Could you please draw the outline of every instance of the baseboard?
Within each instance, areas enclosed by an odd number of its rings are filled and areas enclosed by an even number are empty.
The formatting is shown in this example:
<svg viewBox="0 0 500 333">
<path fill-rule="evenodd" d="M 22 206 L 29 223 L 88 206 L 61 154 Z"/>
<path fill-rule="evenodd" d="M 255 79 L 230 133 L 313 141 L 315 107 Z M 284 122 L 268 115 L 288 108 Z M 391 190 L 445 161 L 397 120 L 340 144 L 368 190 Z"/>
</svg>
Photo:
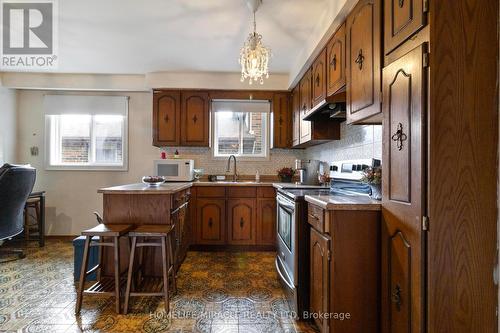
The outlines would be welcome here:
<svg viewBox="0 0 500 333">
<path fill-rule="evenodd" d="M 268 251 L 275 252 L 277 248 L 273 245 L 208 245 L 192 244 L 189 248 L 190 251 L 212 251 L 235 252 L 249 252 L 253 251 L 262 252 L 270 252 Z"/>
</svg>

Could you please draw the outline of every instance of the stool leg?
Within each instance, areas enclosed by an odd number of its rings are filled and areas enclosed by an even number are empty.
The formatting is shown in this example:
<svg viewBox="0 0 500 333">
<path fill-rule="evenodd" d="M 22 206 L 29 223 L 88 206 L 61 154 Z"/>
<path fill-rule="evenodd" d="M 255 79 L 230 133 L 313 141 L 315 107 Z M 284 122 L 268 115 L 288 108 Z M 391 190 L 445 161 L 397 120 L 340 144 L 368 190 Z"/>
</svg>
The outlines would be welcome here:
<svg viewBox="0 0 500 333">
<path fill-rule="evenodd" d="M 135 254 L 136 244 L 137 237 L 133 236 L 135 237 L 132 237 L 132 242 L 130 254 L 128 270 L 127 277 L 127 281 L 125 294 L 124 307 L 123 313 L 126 314 L 128 313 L 128 307 L 130 295 L 130 290 L 132 281 L 133 267 Z"/>
<path fill-rule="evenodd" d="M 116 313 L 119 314 L 120 312 L 120 262 L 119 253 L 120 255 L 119 246 L 119 237 L 114 237 L 114 265 L 115 285 L 115 289 L 116 309 Z"/>
<path fill-rule="evenodd" d="M 177 292 L 176 281 L 175 263 L 173 262 L 175 261 L 172 244 L 173 239 L 171 234 L 170 234 L 166 237 L 168 237 L 168 242 L 167 246 L 168 246 L 169 266 L 169 273 L 171 268 L 172 275 L 172 279 L 173 291 L 175 293 Z"/>
<path fill-rule="evenodd" d="M 41 239 L 42 236 L 41 228 L 40 221 L 41 223 L 40 214 L 40 201 L 37 201 L 35 204 L 35 210 L 36 220 L 37 224 L 38 234 Z"/>
<path fill-rule="evenodd" d="M 98 254 L 98 262 L 97 277 L 96 275 L 97 281 L 101 281 L 102 265 L 102 253 L 104 250 L 105 249 L 101 246 L 97 246 Z M 102 241 L 102 237 L 101 236 L 97 236 L 99 237 L 99 243 L 103 242 Z"/>
<path fill-rule="evenodd" d="M 169 305 L 169 276 L 168 271 L 169 269 L 168 264 L 169 266 L 168 257 L 166 251 L 166 237 L 161 237 L 161 247 L 162 257 L 163 279 L 163 287 L 165 306 L 165 310 L 167 314 L 170 312 Z"/>
<path fill-rule="evenodd" d="M 29 226 L 28 222 L 29 218 L 29 206 L 27 205 L 25 205 L 24 212 L 24 226 L 25 240 L 28 241 L 29 241 Z"/>
<path fill-rule="evenodd" d="M 143 263 L 144 247 L 139 247 L 138 252 L 139 252 L 138 267 L 137 281 L 137 285 L 140 285 L 142 281 L 143 275 Z M 139 239 L 143 242 L 145 242 L 145 238 L 141 238 Z"/>
<path fill-rule="evenodd" d="M 85 284 L 87 266 L 89 250 L 90 244 L 91 236 L 86 236 L 84 247 L 84 251 L 83 255 L 79 281 L 78 291 L 77 298 L 75 313 L 78 314 L 80 313 L 82 302 L 84 287 L 84 282 Z"/>
</svg>

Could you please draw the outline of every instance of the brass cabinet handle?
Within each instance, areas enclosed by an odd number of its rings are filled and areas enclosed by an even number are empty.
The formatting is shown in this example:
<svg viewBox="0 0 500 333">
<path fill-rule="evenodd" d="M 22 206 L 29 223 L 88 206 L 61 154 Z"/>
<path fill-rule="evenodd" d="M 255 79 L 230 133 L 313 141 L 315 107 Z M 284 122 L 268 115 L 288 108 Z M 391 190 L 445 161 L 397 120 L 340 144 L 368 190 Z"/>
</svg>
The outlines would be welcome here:
<svg viewBox="0 0 500 333">
<path fill-rule="evenodd" d="M 319 74 L 317 74 L 315 79 L 316 85 L 317 86 L 319 87 L 320 81 L 320 79 Z"/>
<path fill-rule="evenodd" d="M 213 221 L 211 217 L 210 217 L 208 221 L 208 226 L 211 228 L 213 224 Z"/>
<path fill-rule="evenodd" d="M 168 115 L 165 115 L 164 120 L 164 121 L 168 123 L 169 119 Z"/>
<path fill-rule="evenodd" d="M 333 66 L 333 69 L 336 70 L 337 58 L 335 53 L 330 63 L 331 66 Z"/>
<path fill-rule="evenodd" d="M 398 4 L 401 9 L 404 5 L 404 0 L 399 0 Z"/>
<path fill-rule="evenodd" d="M 403 131 L 403 124 L 399 122 L 397 128 L 396 133 L 394 133 L 391 137 L 391 139 L 396 142 L 397 142 L 397 147 L 400 152 L 403 148 L 403 142 L 407 140 L 408 136 Z"/>
<path fill-rule="evenodd" d="M 364 59 L 366 57 L 364 57 L 362 49 L 360 49 L 358 53 L 358 55 L 356 59 L 355 58 L 355 63 L 357 63 L 360 71 L 361 70 L 362 70 Z"/>
<path fill-rule="evenodd" d="M 243 228 L 244 224 L 244 221 L 243 216 L 240 220 L 240 228 Z"/>
<path fill-rule="evenodd" d="M 195 114 L 192 119 L 194 124 L 195 123 L 197 122 L 197 118 Z"/>
<path fill-rule="evenodd" d="M 391 300 L 395 305 L 398 312 L 401 311 L 401 304 L 402 298 L 401 296 L 402 290 L 399 284 L 396 284 L 395 288 L 391 295 Z"/>
</svg>

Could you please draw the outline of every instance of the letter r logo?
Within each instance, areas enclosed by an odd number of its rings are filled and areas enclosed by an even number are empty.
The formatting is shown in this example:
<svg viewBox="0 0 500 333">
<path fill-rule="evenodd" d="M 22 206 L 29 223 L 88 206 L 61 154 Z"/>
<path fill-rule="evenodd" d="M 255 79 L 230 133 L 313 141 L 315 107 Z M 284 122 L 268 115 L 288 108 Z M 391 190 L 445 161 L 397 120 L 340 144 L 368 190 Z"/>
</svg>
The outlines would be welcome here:
<svg viewBox="0 0 500 333">
<path fill-rule="evenodd" d="M 53 4 L 41 2 L 37 3 L 9 2 L 3 2 L 2 5 L 3 32 L 2 36 L 3 40 L 3 54 L 53 54 Z"/>
</svg>

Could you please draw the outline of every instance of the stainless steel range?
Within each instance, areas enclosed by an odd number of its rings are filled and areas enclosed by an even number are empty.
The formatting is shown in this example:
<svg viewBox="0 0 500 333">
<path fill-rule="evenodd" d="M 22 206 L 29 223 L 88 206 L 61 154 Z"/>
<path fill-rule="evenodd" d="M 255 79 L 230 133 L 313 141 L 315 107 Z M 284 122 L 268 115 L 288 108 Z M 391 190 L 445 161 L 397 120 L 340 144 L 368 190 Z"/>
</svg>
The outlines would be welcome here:
<svg viewBox="0 0 500 333">
<path fill-rule="evenodd" d="M 334 178 L 329 187 L 313 186 L 303 186 L 299 188 L 293 185 L 288 188 L 281 188 L 277 190 L 277 254 L 275 262 L 277 271 L 286 294 L 291 309 L 300 320 L 304 317 L 304 311 L 309 311 L 309 275 L 310 271 L 309 260 L 309 246 L 310 232 L 307 222 L 307 204 L 304 199 L 305 195 L 313 195 L 333 193 L 337 195 L 370 195 L 370 187 L 360 182 L 362 170 L 367 167 L 380 165 L 380 160 L 355 160 L 353 161 L 340 161 L 332 164 L 330 168 L 330 175 Z"/>
</svg>

